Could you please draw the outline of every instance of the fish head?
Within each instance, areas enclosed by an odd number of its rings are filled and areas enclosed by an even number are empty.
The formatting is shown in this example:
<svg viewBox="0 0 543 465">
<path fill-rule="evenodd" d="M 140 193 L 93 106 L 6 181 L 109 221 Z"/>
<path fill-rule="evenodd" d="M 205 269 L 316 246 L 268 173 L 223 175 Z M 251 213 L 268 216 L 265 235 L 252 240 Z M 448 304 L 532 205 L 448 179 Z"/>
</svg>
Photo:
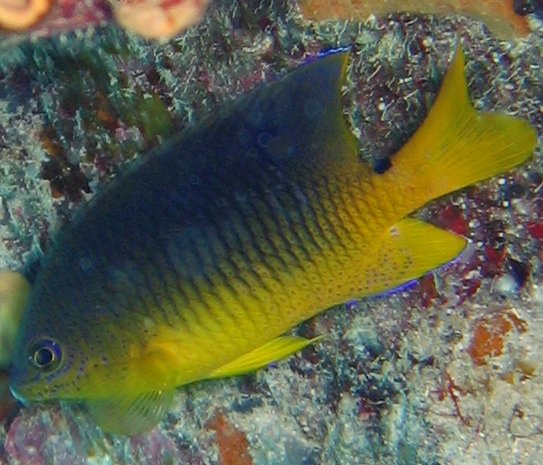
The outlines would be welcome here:
<svg viewBox="0 0 543 465">
<path fill-rule="evenodd" d="M 128 323 L 123 333 L 111 329 L 117 325 L 112 312 L 114 304 L 110 295 L 106 294 L 104 281 L 99 275 L 90 273 L 82 274 L 76 260 L 71 259 L 78 254 L 70 249 L 68 253 L 58 254 L 44 264 L 32 288 L 19 326 L 12 356 L 10 373 L 12 394 L 25 404 L 51 400 L 83 400 L 116 390 L 123 383 L 124 363 L 129 363 L 133 342 L 127 340 L 131 335 L 132 329 Z"/>
<path fill-rule="evenodd" d="M 124 280 L 115 281 L 109 273 L 86 274 L 80 277 L 77 267 L 64 260 L 62 266 L 45 265 L 31 291 L 18 331 L 13 353 L 10 373 L 12 394 L 24 404 L 54 400 L 85 401 L 118 395 L 132 396 L 141 391 L 159 390 L 163 388 L 164 350 L 150 343 L 150 338 L 155 344 L 158 331 L 151 318 L 139 319 L 135 316 L 121 314 L 121 307 L 126 308 L 126 303 L 120 304 L 118 300 L 123 292 Z M 161 335 L 160 340 L 172 340 L 172 335 Z"/>
<path fill-rule="evenodd" d="M 37 401 L 43 401 L 74 396 L 77 384 L 77 371 L 80 377 L 84 372 L 82 354 L 75 351 L 78 332 L 70 322 L 71 318 L 66 319 L 62 310 L 62 302 L 56 307 L 45 306 L 41 301 L 39 293 L 31 292 L 30 301 L 27 306 L 19 327 L 13 353 L 10 374 L 11 382 L 10 386 L 13 396 L 25 404 Z"/>
<path fill-rule="evenodd" d="M 36 305 L 31 302 L 27 308 L 17 335 L 10 373 L 10 388 L 13 396 L 26 405 L 31 403 L 55 400 L 65 400 L 80 401 L 109 396 L 112 392 L 121 393 L 127 389 L 131 389 L 138 383 L 133 373 L 137 358 L 132 355 L 137 352 L 132 344 L 126 342 L 125 334 L 109 331 L 107 321 L 102 322 L 100 315 L 94 315 L 95 324 L 84 318 L 79 322 L 70 317 L 70 313 L 63 308 L 63 301 L 58 301 L 56 307 L 45 305 Z M 33 297 L 32 302 L 40 301 Z"/>
<path fill-rule="evenodd" d="M 11 374 L 11 383 L 10 388 L 12 393 L 15 398 L 25 404 L 31 401 L 37 401 L 46 400 L 54 396 L 55 386 L 48 381 L 53 379 L 62 362 L 63 356 L 61 344 L 54 339 L 45 337 L 36 341 L 26 350 L 17 352 L 17 357 L 14 357 L 14 362 Z"/>
</svg>

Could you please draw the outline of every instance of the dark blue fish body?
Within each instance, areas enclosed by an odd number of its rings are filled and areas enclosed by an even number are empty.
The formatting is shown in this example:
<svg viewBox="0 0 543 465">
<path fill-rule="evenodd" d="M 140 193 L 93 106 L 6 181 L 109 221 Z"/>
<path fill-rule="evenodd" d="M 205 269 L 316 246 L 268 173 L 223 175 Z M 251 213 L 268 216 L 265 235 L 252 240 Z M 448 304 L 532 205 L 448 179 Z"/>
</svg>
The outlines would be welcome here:
<svg viewBox="0 0 543 465">
<path fill-rule="evenodd" d="M 182 135 L 174 137 L 119 178 L 91 201 L 57 237 L 45 258 L 29 299 L 17 342 L 12 389 L 18 397 L 27 400 L 65 399 L 85 402 L 99 422 L 109 430 L 130 433 L 145 430 L 157 422 L 167 410 L 175 388 L 188 382 L 248 372 L 300 349 L 312 341 L 281 335 L 298 323 L 335 304 L 393 288 L 455 257 L 464 246 L 464 239 L 405 216 L 429 200 L 508 169 L 527 159 L 536 142 L 530 125 L 509 116 L 479 116 L 468 103 L 461 53 L 457 56 L 429 118 L 410 142 L 393 159 L 392 167 L 380 175 L 358 160 L 356 143 L 343 118 L 339 89 L 346 70 L 346 53 L 336 53 L 294 71 L 281 80 L 264 85 Z M 447 173 L 441 182 L 434 182 L 435 173 Z M 514 149 L 509 144 L 511 136 L 520 141 Z M 444 137 L 435 137 L 437 127 Z"/>
</svg>

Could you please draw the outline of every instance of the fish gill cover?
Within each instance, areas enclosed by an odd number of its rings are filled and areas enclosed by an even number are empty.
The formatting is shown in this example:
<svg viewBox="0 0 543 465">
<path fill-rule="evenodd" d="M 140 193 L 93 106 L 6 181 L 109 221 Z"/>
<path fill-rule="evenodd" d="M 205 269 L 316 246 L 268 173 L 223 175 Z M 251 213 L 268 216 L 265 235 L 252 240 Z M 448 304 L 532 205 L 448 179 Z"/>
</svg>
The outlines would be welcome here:
<svg viewBox="0 0 543 465">
<path fill-rule="evenodd" d="M 324 334 L 328 337 L 312 349 L 253 376 L 188 387 L 177 394 L 175 406 L 159 429 L 130 440 L 106 437 L 78 408 L 48 406 L 17 410 L 6 400 L 3 405 L 5 444 L 3 460 L 12 463 L 231 463 L 236 455 L 254 463 L 454 463 L 527 462 L 538 455 L 540 440 L 537 418 L 541 418 L 540 379 L 540 309 L 541 174 L 538 157 L 528 168 L 436 202 L 420 213 L 420 218 L 472 239 L 468 254 L 445 270 L 425 276 L 414 288 L 382 299 L 351 303 L 303 324 L 296 332 L 305 337 Z M 21 46 L 3 55 L 2 184 L 4 265 L 16 269 L 31 262 L 38 248 L 46 249 L 54 232 L 90 193 L 98 192 L 127 162 L 262 81 L 278 76 L 321 51 L 346 44 L 353 50 L 345 107 L 367 163 L 389 157 L 409 139 L 428 111 L 451 57 L 457 33 L 463 38 L 471 94 L 477 109 L 507 111 L 528 118 L 541 134 L 541 33 L 536 17 L 529 17 L 535 31 L 524 42 L 498 43 L 473 19 L 399 16 L 373 19 L 363 25 L 355 23 L 303 23 L 292 3 L 271 2 L 233 7 L 229 2 L 216 2 L 201 26 L 164 45 L 148 44 L 107 27 L 87 36 L 80 33 Z"/>
</svg>

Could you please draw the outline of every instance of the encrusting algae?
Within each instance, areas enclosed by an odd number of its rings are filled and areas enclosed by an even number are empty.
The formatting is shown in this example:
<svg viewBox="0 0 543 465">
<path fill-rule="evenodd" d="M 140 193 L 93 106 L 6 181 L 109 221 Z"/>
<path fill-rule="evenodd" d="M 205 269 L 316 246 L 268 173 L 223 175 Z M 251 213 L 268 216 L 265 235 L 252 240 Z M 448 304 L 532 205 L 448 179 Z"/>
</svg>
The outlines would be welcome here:
<svg viewBox="0 0 543 465">
<path fill-rule="evenodd" d="M 401 285 L 455 258 L 464 248 L 466 239 L 407 216 L 433 199 L 511 169 L 529 159 L 536 144 L 536 133 L 527 122 L 511 116 L 476 112 L 469 102 L 462 51 L 457 52 L 429 115 L 411 140 L 391 160 L 390 166 L 380 175 L 359 160 L 356 141 L 343 118 L 340 91 L 346 72 L 348 53 L 331 53 L 297 69 L 281 79 L 262 86 L 185 133 L 175 136 L 113 183 L 60 232 L 45 257 L 30 296 L 16 342 L 11 390 L 24 403 L 61 399 L 84 403 L 103 429 L 122 434 L 134 434 L 152 428 L 169 410 L 176 387 L 201 380 L 230 376 L 254 371 L 306 347 L 313 340 L 283 335 L 294 326 L 328 308 L 351 299 L 372 295 Z"/>
<path fill-rule="evenodd" d="M 431 14 L 444 15 L 459 14 L 476 18 L 484 22 L 496 37 L 508 39 L 525 37 L 531 31 L 526 17 L 516 14 L 514 6 L 514 0 L 381 0 L 374 1 L 368 0 L 300 0 L 299 5 L 301 11 L 306 19 L 315 20 L 353 20 L 364 21 L 371 15 L 386 15 L 395 13 Z"/>
</svg>

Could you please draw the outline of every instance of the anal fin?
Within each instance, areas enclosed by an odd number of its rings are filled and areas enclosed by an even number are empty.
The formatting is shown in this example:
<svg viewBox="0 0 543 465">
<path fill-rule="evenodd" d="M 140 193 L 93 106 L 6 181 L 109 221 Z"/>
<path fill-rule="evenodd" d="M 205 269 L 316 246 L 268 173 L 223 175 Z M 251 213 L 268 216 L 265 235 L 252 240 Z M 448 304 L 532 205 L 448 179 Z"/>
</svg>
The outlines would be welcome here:
<svg viewBox="0 0 543 465">
<path fill-rule="evenodd" d="M 154 391 L 132 397 L 114 397 L 89 401 L 86 402 L 89 412 L 100 427 L 109 432 L 122 435 L 135 435 L 148 431 L 158 424 L 172 407 L 175 390 L 169 390 L 167 391 Z"/>
<path fill-rule="evenodd" d="M 375 294 L 392 289 L 421 276 L 430 271 L 452 260 L 459 255 L 466 245 L 466 240 L 457 235 L 418 220 L 410 218 L 405 218 L 387 230 L 373 252 L 365 258 L 363 269 L 367 270 L 367 274 L 361 277 L 363 281 L 361 285 L 362 295 L 368 295 Z"/>
<path fill-rule="evenodd" d="M 234 376 L 248 373 L 259 369 L 293 354 L 301 350 L 311 344 L 322 338 L 320 337 L 309 339 L 291 336 L 281 336 L 246 354 L 220 367 L 212 372 L 206 377 L 210 379 Z"/>
</svg>

